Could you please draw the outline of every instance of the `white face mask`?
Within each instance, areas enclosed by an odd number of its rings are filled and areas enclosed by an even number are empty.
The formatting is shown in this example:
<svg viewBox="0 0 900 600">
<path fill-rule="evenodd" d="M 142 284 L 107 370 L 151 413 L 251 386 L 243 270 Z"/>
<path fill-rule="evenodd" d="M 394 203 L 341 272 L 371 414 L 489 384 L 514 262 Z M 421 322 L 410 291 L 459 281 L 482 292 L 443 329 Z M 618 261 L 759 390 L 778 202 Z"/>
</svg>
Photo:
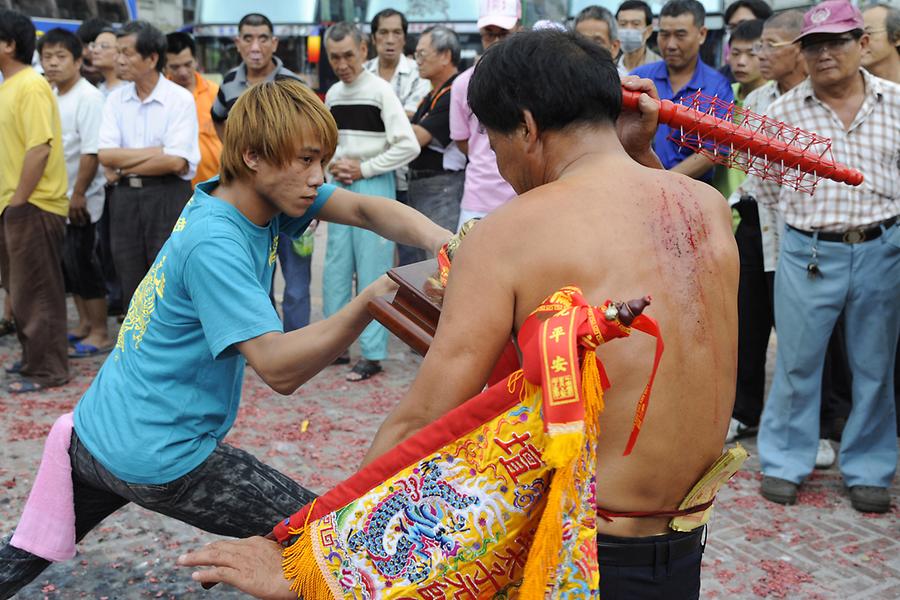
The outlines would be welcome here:
<svg viewBox="0 0 900 600">
<path fill-rule="evenodd" d="M 644 31 L 640 29 L 629 29 L 623 28 L 618 30 L 618 34 L 622 49 L 626 53 L 630 53 L 635 51 L 642 47 L 644 43 Z"/>
</svg>

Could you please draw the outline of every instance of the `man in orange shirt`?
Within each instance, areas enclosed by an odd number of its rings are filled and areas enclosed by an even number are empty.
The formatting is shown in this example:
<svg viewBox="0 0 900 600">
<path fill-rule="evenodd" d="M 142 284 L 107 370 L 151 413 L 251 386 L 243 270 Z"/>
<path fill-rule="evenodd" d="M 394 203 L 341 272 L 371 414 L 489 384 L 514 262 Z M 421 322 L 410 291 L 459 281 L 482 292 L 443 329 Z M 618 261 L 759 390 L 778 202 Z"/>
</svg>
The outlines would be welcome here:
<svg viewBox="0 0 900 600">
<path fill-rule="evenodd" d="M 167 56 L 166 69 L 169 79 L 190 91 L 194 95 L 199 126 L 199 143 L 201 160 L 197 167 L 197 173 L 191 183 L 195 185 L 218 174 L 222 147 L 222 143 L 217 134 L 211 116 L 211 110 L 219 89 L 218 85 L 204 78 L 196 71 L 195 44 L 192 36 L 183 32 L 174 32 L 167 35 Z"/>
</svg>

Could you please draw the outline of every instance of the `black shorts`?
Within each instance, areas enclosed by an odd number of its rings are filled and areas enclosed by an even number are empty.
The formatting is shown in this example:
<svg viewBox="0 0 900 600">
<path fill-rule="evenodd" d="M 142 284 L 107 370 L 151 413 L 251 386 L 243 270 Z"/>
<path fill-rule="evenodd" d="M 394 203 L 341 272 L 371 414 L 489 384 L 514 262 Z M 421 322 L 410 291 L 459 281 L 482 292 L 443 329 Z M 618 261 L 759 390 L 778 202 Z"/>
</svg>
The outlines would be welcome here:
<svg viewBox="0 0 900 600">
<path fill-rule="evenodd" d="M 699 599 L 700 585 L 700 567 L 705 544 L 705 526 L 688 533 L 676 532 L 651 537 L 627 538 L 603 535 L 597 535 L 599 574 L 599 596 L 604 600 L 689 600 Z"/>
<path fill-rule="evenodd" d="M 63 252 L 63 270 L 65 278 L 66 291 L 88 300 L 105 298 L 107 293 L 105 281 L 103 275 L 95 242 L 95 235 L 96 225 L 92 223 L 81 226 L 67 224 Z"/>
</svg>

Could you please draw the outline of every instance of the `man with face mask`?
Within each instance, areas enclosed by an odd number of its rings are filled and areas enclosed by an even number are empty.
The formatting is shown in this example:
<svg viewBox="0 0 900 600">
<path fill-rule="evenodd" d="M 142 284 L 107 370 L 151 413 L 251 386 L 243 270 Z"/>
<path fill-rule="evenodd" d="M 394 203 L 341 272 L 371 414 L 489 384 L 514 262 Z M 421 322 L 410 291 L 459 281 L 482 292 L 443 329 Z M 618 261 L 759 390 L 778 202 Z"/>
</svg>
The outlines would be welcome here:
<svg viewBox="0 0 900 600">
<path fill-rule="evenodd" d="M 642 0 L 627 0 L 620 5 L 616 13 L 616 18 L 618 26 L 618 35 L 622 52 L 618 59 L 617 65 L 629 72 L 640 66 L 662 60 L 662 57 L 647 46 L 647 42 L 652 33 L 653 14 L 649 5 Z"/>
</svg>

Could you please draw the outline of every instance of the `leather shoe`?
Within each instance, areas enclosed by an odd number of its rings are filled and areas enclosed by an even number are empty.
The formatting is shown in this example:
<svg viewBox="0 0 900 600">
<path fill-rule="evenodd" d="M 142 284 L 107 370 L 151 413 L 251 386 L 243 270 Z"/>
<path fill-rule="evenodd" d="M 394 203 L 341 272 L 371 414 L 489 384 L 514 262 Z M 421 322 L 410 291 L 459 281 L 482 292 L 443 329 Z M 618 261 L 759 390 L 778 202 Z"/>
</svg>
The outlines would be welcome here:
<svg viewBox="0 0 900 600">
<path fill-rule="evenodd" d="M 884 513 L 889 511 L 891 503 L 890 493 L 887 488 L 871 486 L 854 486 L 849 489 L 850 498 L 853 508 L 860 512 L 873 513 Z"/>
<path fill-rule="evenodd" d="M 779 504 L 788 505 L 792 505 L 796 503 L 797 497 L 797 493 L 799 485 L 787 480 L 770 476 L 764 476 L 762 480 L 760 492 L 762 496 L 768 500 Z"/>
</svg>

